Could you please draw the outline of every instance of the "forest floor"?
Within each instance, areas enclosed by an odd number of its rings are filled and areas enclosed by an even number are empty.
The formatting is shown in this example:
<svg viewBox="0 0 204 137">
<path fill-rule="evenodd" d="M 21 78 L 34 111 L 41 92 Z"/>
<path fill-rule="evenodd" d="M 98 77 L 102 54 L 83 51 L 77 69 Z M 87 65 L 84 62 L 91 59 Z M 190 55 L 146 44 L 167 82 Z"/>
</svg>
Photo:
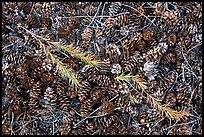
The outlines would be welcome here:
<svg viewBox="0 0 204 137">
<path fill-rule="evenodd" d="M 120 135 L 202 135 L 202 2 L 86 2 L 2 2 L 2 134 L 13 135 Z"/>
</svg>

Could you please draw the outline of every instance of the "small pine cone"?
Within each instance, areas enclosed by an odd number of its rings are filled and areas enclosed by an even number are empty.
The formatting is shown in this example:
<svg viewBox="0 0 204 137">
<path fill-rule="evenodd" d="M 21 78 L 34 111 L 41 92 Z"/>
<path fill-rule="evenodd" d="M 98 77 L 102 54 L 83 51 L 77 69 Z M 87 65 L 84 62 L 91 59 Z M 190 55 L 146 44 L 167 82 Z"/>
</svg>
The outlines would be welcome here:
<svg viewBox="0 0 204 137">
<path fill-rule="evenodd" d="M 111 67 L 110 63 L 106 63 L 108 62 L 104 63 L 101 63 L 99 69 L 99 74 L 104 75 L 109 75 L 111 71 Z"/>
<path fill-rule="evenodd" d="M 43 61 L 41 57 L 35 57 L 33 58 L 32 58 L 31 62 L 31 66 L 30 67 L 34 69 L 37 67 L 43 66 L 42 65 Z"/>
<path fill-rule="evenodd" d="M 141 69 L 139 68 L 143 67 L 143 61 L 142 57 L 138 54 L 134 55 L 136 56 L 131 56 L 128 61 L 125 62 L 123 66 L 123 71 L 135 73 L 133 72 L 138 70 L 136 69 Z"/>
<path fill-rule="evenodd" d="M 105 36 L 107 37 L 107 41 L 110 43 L 115 43 L 116 42 L 123 37 L 119 31 L 120 31 L 120 26 L 114 25 L 110 26 L 108 26 L 105 31 Z"/>
<path fill-rule="evenodd" d="M 147 61 L 157 62 L 162 55 L 162 48 L 158 46 L 155 46 L 153 47 L 147 51 L 148 52 L 143 53 L 143 58 Z"/>
<path fill-rule="evenodd" d="M 85 28 L 81 34 L 82 39 L 83 41 L 87 41 L 90 42 L 93 35 L 93 29 L 89 28 L 86 28 L 86 30 Z"/>
<path fill-rule="evenodd" d="M 189 47 L 190 49 L 190 47 L 192 40 L 189 35 L 181 37 L 180 38 L 180 43 L 178 44 L 182 44 L 181 45 L 184 50 L 187 50 Z"/>
<path fill-rule="evenodd" d="M 153 31 L 154 30 L 146 29 L 143 31 L 143 39 L 146 40 L 151 40 L 154 34 Z"/>
<path fill-rule="evenodd" d="M 198 18 L 202 17 L 202 5 L 198 3 L 197 5 L 196 3 L 196 6 L 193 11 L 194 16 Z"/>
<path fill-rule="evenodd" d="M 112 119 L 110 117 L 106 116 L 102 117 L 94 119 L 94 123 L 98 129 L 104 129 L 110 127 L 111 123 L 112 123 Z"/>
<path fill-rule="evenodd" d="M 111 4 L 109 8 L 108 7 L 109 12 L 108 12 L 110 16 L 114 16 L 118 14 L 120 12 L 121 8 L 121 2 L 115 2 L 111 3 Z"/>
<path fill-rule="evenodd" d="M 68 135 L 71 130 L 70 122 L 69 121 L 65 119 L 64 121 L 63 119 L 63 121 L 59 128 L 60 135 Z"/>
<path fill-rule="evenodd" d="M 119 85 L 117 91 L 118 89 L 119 93 L 121 93 L 123 95 L 127 94 L 131 91 L 130 90 L 127 84 L 127 83 L 123 82 L 125 83 L 121 83 L 123 84 Z"/>
<path fill-rule="evenodd" d="M 107 113 L 110 114 L 112 113 L 114 109 L 114 105 L 110 102 L 109 101 L 106 101 L 102 102 L 102 104 L 100 110 L 96 112 L 98 113 L 95 114 L 100 115 Z"/>
<path fill-rule="evenodd" d="M 57 100 L 58 98 L 56 93 L 54 92 L 56 91 L 51 88 L 49 86 L 44 93 L 45 107 L 46 108 L 51 107 L 49 106 L 54 107 L 58 106 L 57 105 Z"/>
<path fill-rule="evenodd" d="M 146 43 L 142 40 L 141 40 L 137 42 L 135 46 L 136 46 L 136 49 L 142 53 L 144 53 L 146 50 Z"/>
<path fill-rule="evenodd" d="M 168 133 L 168 135 L 178 135 L 178 131 L 177 127 L 173 127 Z"/>
<path fill-rule="evenodd" d="M 172 35 L 171 33 L 168 37 L 167 35 L 167 42 L 169 46 L 173 46 L 175 43 L 176 45 L 177 39 L 176 35 L 172 33 Z"/>
<path fill-rule="evenodd" d="M 88 116 L 89 113 L 91 113 L 93 104 L 93 101 L 89 99 L 85 100 L 81 105 L 80 112 L 80 114 L 84 117 Z"/>
<path fill-rule="evenodd" d="M 121 56 L 121 51 L 120 51 L 118 46 L 114 44 L 110 44 L 108 45 L 106 50 L 109 57 L 111 61 L 116 62 L 118 61 L 120 54 Z"/>
<path fill-rule="evenodd" d="M 178 135 L 191 135 L 192 133 L 191 132 L 191 128 L 188 124 L 184 124 L 180 126 L 178 130 Z"/>
<path fill-rule="evenodd" d="M 131 41 L 127 39 L 125 39 L 124 41 L 123 39 L 122 45 L 124 49 L 124 50 L 128 50 L 135 47 L 132 46 L 135 45 L 130 42 L 134 42 L 134 41 L 129 42 Z"/>
<path fill-rule="evenodd" d="M 12 113 L 13 111 L 15 115 L 18 115 L 22 113 L 23 99 L 23 98 L 16 94 L 14 97 L 14 99 L 12 103 L 10 105 L 10 110 Z"/>
<path fill-rule="evenodd" d="M 2 135 L 10 135 L 11 131 L 10 124 L 9 123 L 5 123 L 3 124 L 2 125 Z"/>
<path fill-rule="evenodd" d="M 195 16 L 193 12 L 191 12 L 187 14 L 184 18 L 184 22 L 189 25 L 194 23 L 195 22 L 197 17 Z"/>
<path fill-rule="evenodd" d="M 177 55 L 176 57 L 175 50 L 171 47 L 169 47 L 167 51 L 167 54 L 163 54 L 161 60 L 161 62 L 165 64 L 170 64 L 168 63 L 172 64 L 171 63 L 175 64 L 177 60 Z"/>
<path fill-rule="evenodd" d="M 84 12 L 88 14 L 90 16 L 94 16 L 97 10 L 97 7 L 93 6 L 93 4 L 89 4 L 91 5 L 85 7 Z"/>
<path fill-rule="evenodd" d="M 176 74 L 175 73 L 171 73 L 167 75 L 163 78 L 162 76 L 161 76 L 159 84 L 161 90 L 166 92 L 167 91 L 171 89 L 176 79 Z"/>
<path fill-rule="evenodd" d="M 108 28 L 112 28 L 113 27 L 115 23 L 115 19 L 110 17 L 105 20 L 105 24 L 107 27 Z"/>
<path fill-rule="evenodd" d="M 87 79 L 88 81 L 92 81 L 95 80 L 93 81 L 97 80 L 94 78 L 98 77 L 99 74 L 97 73 L 99 73 L 97 69 L 88 65 L 85 65 L 80 72 L 79 77 L 82 81 L 83 80 Z"/>
<path fill-rule="evenodd" d="M 150 80 L 150 83 L 148 87 L 148 90 L 146 92 L 150 94 L 152 94 L 156 91 L 154 90 L 157 90 L 159 85 L 157 81 L 156 80 L 152 80 L 151 82 Z"/>
<path fill-rule="evenodd" d="M 69 18 L 69 27 L 75 29 L 80 28 L 80 21 L 76 18 Z"/>
<path fill-rule="evenodd" d="M 156 4 L 156 6 L 155 10 L 153 14 L 155 14 L 155 16 L 161 16 L 165 10 L 165 8 L 161 5 L 163 4 Z"/>
<path fill-rule="evenodd" d="M 165 11 L 162 16 L 162 19 L 164 23 L 166 23 L 171 26 L 175 26 L 178 21 L 178 19 L 177 14 L 171 11 Z"/>
<path fill-rule="evenodd" d="M 53 74 L 49 72 L 45 73 L 42 73 L 42 75 L 41 79 L 43 83 L 43 84 L 47 85 L 51 84 L 52 81 L 53 83 L 54 77 L 53 79 Z"/>
<path fill-rule="evenodd" d="M 123 14 L 116 17 L 114 19 L 115 19 L 114 25 L 117 25 L 117 26 L 125 26 L 128 25 L 129 21 L 128 19 L 129 19 L 129 17 L 130 15 L 127 14 Z M 131 21 L 131 20 L 130 20 Z M 132 23 L 132 22 L 131 23 Z"/>
<path fill-rule="evenodd" d="M 88 123 L 85 127 L 85 129 L 84 129 L 86 133 L 86 134 L 91 135 L 94 133 L 95 125 L 92 123 Z"/>
<path fill-rule="evenodd" d="M 70 103 L 70 98 L 65 94 L 61 94 L 59 95 L 58 104 L 60 109 L 64 111 L 67 111 Z"/>
<path fill-rule="evenodd" d="M 138 116 L 138 122 L 141 124 L 143 124 L 147 122 L 147 113 L 145 112 L 140 112 Z"/>
<path fill-rule="evenodd" d="M 56 85 L 56 89 L 55 89 L 57 94 L 60 95 L 61 94 L 65 94 L 66 92 L 66 87 L 67 85 L 63 80 L 59 79 L 61 80 L 57 81 L 55 85 Z M 54 82 L 55 84 L 55 81 Z"/>
<path fill-rule="evenodd" d="M 28 2 L 18 2 L 18 7 L 21 12 L 22 9 L 25 15 L 26 15 L 30 13 L 32 6 L 33 5 Z"/>
<path fill-rule="evenodd" d="M 190 99 L 189 95 L 186 95 L 185 92 L 181 92 L 177 94 L 176 97 L 176 99 L 177 103 L 176 101 L 177 105 L 176 103 L 177 108 L 179 111 L 185 109 L 190 105 L 189 100 Z"/>
<path fill-rule="evenodd" d="M 131 42 L 136 41 L 137 42 L 141 40 L 142 40 L 142 33 L 138 32 L 134 32 L 136 33 L 133 33 L 132 37 L 130 39 Z"/>
<path fill-rule="evenodd" d="M 32 75 L 30 77 L 38 81 L 41 77 L 42 75 L 42 67 L 37 67 L 32 70 Z"/>
<path fill-rule="evenodd" d="M 70 90 L 69 88 L 67 93 L 68 97 L 72 99 L 73 98 L 77 97 L 77 93 L 74 89 L 70 88 Z"/>
<path fill-rule="evenodd" d="M 40 28 L 41 26 L 41 22 L 38 18 L 37 15 L 33 14 L 29 14 L 28 16 L 27 14 L 27 19 L 29 27 L 30 28 Z"/>
<path fill-rule="evenodd" d="M 70 32 L 70 28 L 68 27 L 60 27 L 58 31 L 59 36 L 64 37 L 68 36 Z"/>
<path fill-rule="evenodd" d="M 49 17 L 45 16 L 43 16 L 41 26 L 42 28 L 47 29 L 47 28 L 50 29 L 52 25 L 52 21 Z"/>
<path fill-rule="evenodd" d="M 96 83 L 100 86 L 104 87 L 108 87 L 112 82 L 110 78 L 111 77 L 109 77 L 105 75 L 99 75 L 96 81 Z"/>
<path fill-rule="evenodd" d="M 90 93 L 91 89 L 91 86 L 89 82 L 85 81 L 83 81 L 80 85 L 78 92 L 78 95 L 80 102 L 84 102 L 88 97 Z"/>
<path fill-rule="evenodd" d="M 141 21 L 142 21 L 140 16 L 139 16 L 136 14 L 131 14 L 128 16 L 127 25 L 133 30 L 134 30 L 138 29 L 141 25 Z"/>
<path fill-rule="evenodd" d="M 34 83 L 34 79 L 33 79 L 26 75 L 22 76 L 24 77 L 20 77 L 20 79 L 21 87 L 27 90 L 31 89 L 32 88 Z"/>
<path fill-rule="evenodd" d="M 35 111 L 38 107 L 39 109 L 39 100 L 38 102 L 39 98 L 39 97 L 42 91 L 40 90 L 42 90 L 41 87 L 40 83 L 36 83 L 36 85 L 35 83 L 31 93 L 30 94 L 30 98 L 28 104 L 30 112 L 33 113 L 32 111 Z"/>
<path fill-rule="evenodd" d="M 127 108 L 129 104 L 129 103 L 128 99 L 123 96 L 120 96 L 114 100 L 114 102 L 115 108 L 119 107 L 121 109 L 119 110 L 125 111 Z"/>
<path fill-rule="evenodd" d="M 164 103 L 167 104 L 169 105 L 167 106 L 174 106 L 176 103 L 176 97 L 175 93 L 171 92 L 169 93 L 166 95 L 165 94 Z"/>
<path fill-rule="evenodd" d="M 159 119 L 162 117 L 161 114 L 157 109 L 153 108 L 154 109 L 150 109 L 146 112 L 149 113 L 147 115 L 148 119 L 147 120 L 148 122 L 160 120 Z"/>
<path fill-rule="evenodd" d="M 136 119 L 139 113 L 138 108 L 134 106 L 130 105 L 129 104 L 127 108 L 126 109 L 126 113 L 127 111 L 130 115 L 131 113 L 132 118 Z"/>
<path fill-rule="evenodd" d="M 95 87 L 93 88 L 92 89 L 90 94 L 90 98 L 94 101 L 101 99 L 100 98 L 104 97 L 105 91 L 105 89 L 101 87 Z"/>
<path fill-rule="evenodd" d="M 67 113 L 65 113 L 62 119 L 61 125 L 59 127 L 59 131 L 61 135 L 66 135 L 70 134 L 71 130 L 71 126 L 72 118 L 73 118 L 75 113 L 71 110 L 72 111 L 70 111 Z"/>
</svg>

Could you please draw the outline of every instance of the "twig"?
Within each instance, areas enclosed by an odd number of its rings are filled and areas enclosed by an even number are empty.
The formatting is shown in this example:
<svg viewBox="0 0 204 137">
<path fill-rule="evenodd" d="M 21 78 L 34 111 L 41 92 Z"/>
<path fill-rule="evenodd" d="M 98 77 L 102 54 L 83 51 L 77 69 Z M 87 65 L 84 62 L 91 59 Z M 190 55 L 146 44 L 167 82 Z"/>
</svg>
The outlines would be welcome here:
<svg viewBox="0 0 204 137">
<path fill-rule="evenodd" d="M 88 26 L 90 26 L 93 22 L 98 14 L 99 10 L 101 6 L 102 2 L 101 1 L 94 16 L 91 22 Z"/>
<path fill-rule="evenodd" d="M 84 121 L 88 118 L 93 114 L 99 110 L 100 108 L 101 110 L 101 106 L 99 107 L 92 112 L 86 117 L 77 123 L 75 124 L 73 128 L 76 128 L 78 124 L 82 123 Z M 109 100 L 109 102 L 110 102 L 119 96 L 118 93 L 116 96 Z"/>
<path fill-rule="evenodd" d="M 189 104 L 188 102 L 189 105 L 191 101 L 195 91 L 198 86 L 193 90 L 193 93 L 192 91 L 191 96 L 189 100 Z"/>
<path fill-rule="evenodd" d="M 100 131 L 100 129 L 97 130 L 93 133 L 91 134 L 94 135 Z"/>
<path fill-rule="evenodd" d="M 105 6 L 106 6 L 106 2 L 104 2 L 101 14 L 103 17 Z M 102 19 L 102 17 L 101 17 L 99 21 L 103 20 Z"/>
<path fill-rule="evenodd" d="M 12 111 L 12 117 L 10 126 L 11 130 L 11 136 L 12 134 L 15 135 L 14 131 L 13 133 L 13 127 L 14 117 L 14 113 Z"/>
<path fill-rule="evenodd" d="M 151 21 L 153 20 L 150 20 L 147 16 L 140 12 L 136 9 L 131 6 L 123 4 L 120 5 L 122 5 L 130 8 L 136 11 L 146 18 L 148 20 L 156 27 L 158 28 L 156 29 L 159 29 L 157 25 L 153 24 L 155 23 Z"/>
</svg>

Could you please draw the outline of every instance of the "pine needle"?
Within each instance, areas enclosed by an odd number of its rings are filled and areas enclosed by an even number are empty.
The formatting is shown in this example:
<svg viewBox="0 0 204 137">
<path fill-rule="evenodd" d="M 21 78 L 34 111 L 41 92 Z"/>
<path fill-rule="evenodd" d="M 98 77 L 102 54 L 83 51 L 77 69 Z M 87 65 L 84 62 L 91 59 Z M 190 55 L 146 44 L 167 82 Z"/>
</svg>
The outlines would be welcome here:
<svg viewBox="0 0 204 137">
<path fill-rule="evenodd" d="M 147 82 L 142 75 L 139 74 L 137 75 L 133 77 L 132 76 L 132 80 L 133 80 L 135 85 L 147 95 L 147 101 L 160 111 L 165 114 L 168 119 L 173 120 L 178 120 L 183 117 L 185 116 L 189 116 L 191 114 L 185 111 L 177 111 L 165 106 L 163 106 L 159 103 L 161 102 L 149 94 L 145 91 L 148 87 L 147 85 L 149 84 Z M 134 101 L 131 97 L 130 95 L 130 100 Z"/>
<path fill-rule="evenodd" d="M 93 59 L 93 55 L 91 55 L 85 56 L 77 46 L 76 48 L 70 45 L 64 46 L 60 43 L 58 42 L 50 42 L 51 44 L 63 50 L 64 51 L 68 52 L 71 56 L 78 58 L 79 58 L 84 62 L 93 67 L 100 67 L 100 62 L 97 60 L 95 60 Z"/>
<path fill-rule="evenodd" d="M 134 83 L 138 89 L 142 90 L 142 91 L 148 88 L 148 84 L 147 81 L 142 77 L 144 76 L 142 76 L 138 74 L 139 75 L 137 75 L 133 77 L 132 76 L 132 81 L 133 79 Z"/>
<path fill-rule="evenodd" d="M 130 78 L 134 76 L 129 75 L 131 74 L 130 73 L 126 75 L 123 73 L 120 75 L 116 76 L 115 81 L 119 83 L 120 84 L 122 84 L 122 82 L 127 82 L 132 79 Z"/>
<path fill-rule="evenodd" d="M 68 83 L 69 83 L 71 87 L 78 87 L 79 86 L 79 82 L 76 77 L 75 74 L 71 68 L 67 68 L 60 60 L 57 64 L 56 69 L 56 71 L 60 73 L 63 78 L 68 78 Z"/>
<path fill-rule="evenodd" d="M 135 103 L 136 105 L 136 101 L 135 97 L 130 94 L 128 97 L 130 101 L 130 103 L 134 105 Z"/>
<path fill-rule="evenodd" d="M 79 82 L 77 78 L 76 79 L 76 74 L 74 72 L 71 68 L 67 68 L 67 66 L 66 66 L 58 59 L 51 54 L 47 48 L 46 51 L 46 56 L 51 59 L 51 62 L 52 60 L 53 64 L 56 64 L 56 72 L 60 73 L 60 75 L 64 78 L 68 78 L 68 83 L 69 83 L 71 87 L 78 88 L 79 86 Z"/>
<path fill-rule="evenodd" d="M 159 110 L 166 115 L 167 118 L 171 120 L 180 120 L 182 117 L 192 115 L 188 112 L 184 111 L 177 111 L 168 107 L 164 106 L 161 105 L 159 101 L 155 98 L 153 97 L 149 94 L 145 92 L 147 94 L 147 98 L 148 102 L 152 104 L 155 108 L 159 108 L 157 109 Z"/>
</svg>

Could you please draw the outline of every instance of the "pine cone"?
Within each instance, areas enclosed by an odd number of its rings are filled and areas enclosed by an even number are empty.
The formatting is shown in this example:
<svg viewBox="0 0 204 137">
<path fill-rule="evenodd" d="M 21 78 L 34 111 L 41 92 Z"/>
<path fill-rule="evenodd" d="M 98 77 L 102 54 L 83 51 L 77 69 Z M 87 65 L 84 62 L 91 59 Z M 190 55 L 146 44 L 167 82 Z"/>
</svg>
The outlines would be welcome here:
<svg viewBox="0 0 204 137">
<path fill-rule="evenodd" d="M 55 94 L 55 90 L 49 87 L 48 87 L 44 93 L 44 96 L 45 106 L 43 107 L 47 108 L 52 107 L 57 108 L 57 101 L 58 97 L 56 93 Z"/>
<path fill-rule="evenodd" d="M 64 37 L 66 37 L 70 32 L 70 28 L 68 27 L 60 27 L 58 31 L 59 35 L 59 36 Z"/>
<path fill-rule="evenodd" d="M 28 16 L 27 14 L 27 19 L 29 28 L 40 28 L 41 26 L 41 20 L 38 20 L 40 19 L 36 16 L 38 15 L 33 14 L 29 14 Z"/>
<path fill-rule="evenodd" d="M 21 12 L 21 9 L 24 13 L 26 15 L 30 13 L 32 6 L 33 5 L 28 2 L 18 2 L 18 7 Z"/>
<path fill-rule="evenodd" d="M 45 16 L 43 16 L 41 26 L 42 28 L 47 29 L 47 28 L 50 29 L 52 25 L 52 21 L 49 17 Z"/>
<path fill-rule="evenodd" d="M 165 11 L 162 16 L 162 19 L 164 23 L 166 23 L 171 26 L 175 26 L 177 24 L 178 20 L 177 14 L 173 12 L 169 11 Z"/>
<path fill-rule="evenodd" d="M 89 82 L 85 81 L 83 81 L 80 85 L 78 93 L 79 98 L 80 102 L 84 102 L 88 97 L 90 93 L 91 89 L 91 86 Z"/>
<path fill-rule="evenodd" d="M 36 109 L 40 107 L 39 104 L 39 98 L 42 91 L 40 90 L 42 90 L 41 87 L 40 83 L 36 83 L 33 88 L 30 94 L 30 98 L 28 104 L 30 112 L 31 113 L 35 113 Z"/>
<path fill-rule="evenodd" d="M 143 39 L 146 40 L 151 40 L 154 34 L 153 31 L 154 30 L 146 29 L 143 31 Z"/>
<path fill-rule="evenodd" d="M 92 100 L 88 99 L 86 100 L 81 104 L 80 113 L 83 117 L 89 116 L 87 115 L 90 113 L 91 113 L 93 102 Z"/>
<path fill-rule="evenodd" d="M 190 135 L 191 133 L 191 127 L 187 124 L 183 124 L 185 125 L 181 125 L 178 130 L 178 135 Z"/>
</svg>

